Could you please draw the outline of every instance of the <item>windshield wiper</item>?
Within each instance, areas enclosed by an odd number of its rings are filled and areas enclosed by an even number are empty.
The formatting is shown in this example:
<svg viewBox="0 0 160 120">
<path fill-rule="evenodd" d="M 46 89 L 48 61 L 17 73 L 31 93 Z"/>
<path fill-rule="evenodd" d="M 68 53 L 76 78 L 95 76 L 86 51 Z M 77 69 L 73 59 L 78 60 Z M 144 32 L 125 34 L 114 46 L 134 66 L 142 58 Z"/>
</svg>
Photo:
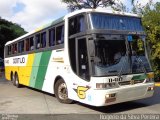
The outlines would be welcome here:
<svg viewBox="0 0 160 120">
<path fill-rule="evenodd" d="M 129 44 L 127 40 L 125 40 L 125 44 L 126 44 L 126 53 L 124 57 L 125 59 L 123 60 L 123 63 L 119 73 L 117 75 L 118 77 L 122 77 L 122 71 L 123 71 L 125 65 L 125 62 L 126 62 L 126 58 L 128 58 L 129 60 L 130 52 L 129 52 L 130 51 Z M 131 68 L 129 67 L 131 72 Z M 129 63 L 132 64 L 132 63 Z M 130 61 L 131 62 L 131 61 Z"/>
<path fill-rule="evenodd" d="M 121 78 L 122 76 L 123 71 L 126 61 L 127 56 L 126 58 L 127 54 L 125 54 L 124 59 L 123 59 L 121 68 L 118 74 L 116 75 Z"/>
</svg>

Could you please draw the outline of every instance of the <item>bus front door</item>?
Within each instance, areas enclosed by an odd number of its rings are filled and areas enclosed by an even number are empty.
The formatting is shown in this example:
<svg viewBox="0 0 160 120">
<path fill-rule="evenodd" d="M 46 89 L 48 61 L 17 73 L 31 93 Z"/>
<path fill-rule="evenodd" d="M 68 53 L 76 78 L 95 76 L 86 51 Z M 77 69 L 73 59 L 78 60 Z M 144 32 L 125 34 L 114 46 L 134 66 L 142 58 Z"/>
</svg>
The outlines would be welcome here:
<svg viewBox="0 0 160 120">
<path fill-rule="evenodd" d="M 81 38 L 77 38 L 76 41 L 76 67 L 77 65 L 76 69 L 78 70 L 76 70 L 78 75 L 82 78 L 88 80 L 89 78 L 89 67 L 88 60 L 88 56 L 87 52 L 88 54 L 87 47 L 87 42 L 85 37 Z"/>
</svg>

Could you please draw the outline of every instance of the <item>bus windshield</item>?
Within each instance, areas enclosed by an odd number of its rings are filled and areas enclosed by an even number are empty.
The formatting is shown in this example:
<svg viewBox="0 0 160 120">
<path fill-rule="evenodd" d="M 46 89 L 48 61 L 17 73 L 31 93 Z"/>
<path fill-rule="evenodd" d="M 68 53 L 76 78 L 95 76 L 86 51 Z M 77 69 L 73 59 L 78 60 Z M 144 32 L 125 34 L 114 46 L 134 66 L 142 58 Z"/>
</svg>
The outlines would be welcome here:
<svg viewBox="0 0 160 120">
<path fill-rule="evenodd" d="M 131 58 L 132 66 L 132 73 L 145 72 L 151 72 L 151 67 L 150 67 L 148 59 L 146 50 L 145 49 L 145 43 L 143 38 L 136 36 L 132 36 L 134 37 L 133 40 L 129 41 L 128 42 L 129 49 Z"/>
<path fill-rule="evenodd" d="M 91 56 L 95 56 L 92 64 L 93 66 L 94 72 L 93 75 L 96 76 L 116 75 L 123 74 L 139 73 L 146 72 L 150 72 L 151 70 L 148 59 L 147 58 L 145 52 L 144 42 L 141 40 L 136 38 L 131 41 L 129 41 L 125 39 L 127 37 L 124 35 L 97 35 L 97 40 L 94 40 L 94 55 Z"/>
<path fill-rule="evenodd" d="M 135 31 L 143 31 L 143 26 L 142 28 L 141 20 L 140 18 L 127 16 L 114 15 L 99 13 L 91 13 L 90 16 L 91 28 L 94 29 L 101 29 L 116 30 L 120 30 Z"/>
</svg>

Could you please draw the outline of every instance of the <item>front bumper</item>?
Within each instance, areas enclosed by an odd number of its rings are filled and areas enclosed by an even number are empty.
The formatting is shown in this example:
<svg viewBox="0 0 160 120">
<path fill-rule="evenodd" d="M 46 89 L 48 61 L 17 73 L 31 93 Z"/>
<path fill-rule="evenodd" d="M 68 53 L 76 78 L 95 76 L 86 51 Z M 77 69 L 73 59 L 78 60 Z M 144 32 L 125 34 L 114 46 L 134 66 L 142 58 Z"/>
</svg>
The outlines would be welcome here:
<svg viewBox="0 0 160 120">
<path fill-rule="evenodd" d="M 105 106 L 114 104 L 119 103 L 130 101 L 141 99 L 153 96 L 154 90 L 153 91 L 154 85 L 154 83 L 141 83 L 143 84 L 138 84 L 132 85 L 122 86 L 119 88 L 104 90 L 98 90 L 98 89 L 91 91 L 95 94 L 92 94 L 92 98 L 90 102 L 88 104 L 95 106 Z M 110 95 L 110 99 L 109 97 Z"/>
</svg>

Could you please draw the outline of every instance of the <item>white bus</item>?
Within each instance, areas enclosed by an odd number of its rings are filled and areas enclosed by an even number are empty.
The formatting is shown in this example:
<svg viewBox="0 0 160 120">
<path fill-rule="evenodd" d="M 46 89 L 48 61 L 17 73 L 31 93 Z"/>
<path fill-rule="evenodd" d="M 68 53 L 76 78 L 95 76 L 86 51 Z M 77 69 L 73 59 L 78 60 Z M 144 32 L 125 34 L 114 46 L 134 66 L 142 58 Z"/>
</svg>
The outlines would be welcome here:
<svg viewBox="0 0 160 120">
<path fill-rule="evenodd" d="M 49 24 L 16 39 L 12 41 L 7 42 L 5 46 L 5 75 L 6 79 L 12 81 L 14 85 L 18 87 L 21 85 L 27 86 L 54 94 L 61 103 L 70 103 L 73 101 L 79 101 L 79 102 L 94 106 L 103 106 L 150 97 L 153 95 L 154 91 L 154 81 L 153 83 L 154 74 L 151 68 L 146 48 L 145 36 L 146 36 L 141 23 L 141 18 L 134 14 L 100 10 L 84 9 L 69 14 Z"/>
</svg>

